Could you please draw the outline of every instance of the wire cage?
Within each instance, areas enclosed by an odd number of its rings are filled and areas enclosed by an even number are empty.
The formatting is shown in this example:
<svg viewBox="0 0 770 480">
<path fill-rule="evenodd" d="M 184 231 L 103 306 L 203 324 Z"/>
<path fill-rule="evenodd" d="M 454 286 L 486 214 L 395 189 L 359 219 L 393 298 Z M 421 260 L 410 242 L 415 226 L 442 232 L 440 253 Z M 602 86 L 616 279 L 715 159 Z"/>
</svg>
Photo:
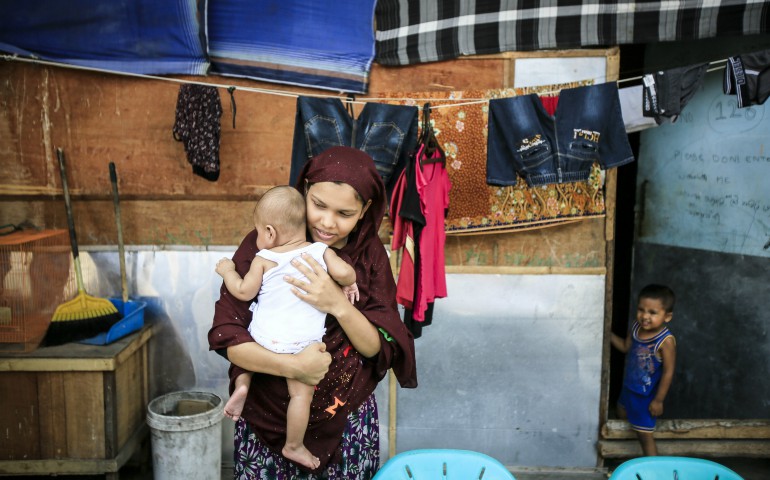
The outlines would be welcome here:
<svg viewBox="0 0 770 480">
<path fill-rule="evenodd" d="M 44 338 L 54 312 L 58 305 L 77 294 L 77 287 L 72 266 L 72 255 L 67 230 L 16 231 L 0 237 L 0 352 L 26 352 L 36 349 Z"/>
</svg>

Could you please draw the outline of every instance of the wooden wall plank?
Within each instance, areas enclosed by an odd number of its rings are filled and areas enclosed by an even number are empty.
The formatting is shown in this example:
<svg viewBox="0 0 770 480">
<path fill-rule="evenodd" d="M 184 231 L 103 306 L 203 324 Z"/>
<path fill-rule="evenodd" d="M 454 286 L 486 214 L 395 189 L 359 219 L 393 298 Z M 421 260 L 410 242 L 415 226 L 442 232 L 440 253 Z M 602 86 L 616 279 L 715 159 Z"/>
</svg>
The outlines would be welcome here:
<svg viewBox="0 0 770 480">
<path fill-rule="evenodd" d="M 68 451 L 68 457 L 72 458 L 93 459 L 100 459 L 105 457 L 105 409 L 103 379 L 103 372 L 60 372 L 56 375 L 62 379 L 65 398 L 63 405 L 63 417 L 54 417 L 57 422 L 65 421 Z"/>
<path fill-rule="evenodd" d="M 27 460 L 0 462 L 0 474 L 4 476 L 8 474 L 12 474 L 22 476 L 27 476 L 34 475 L 33 479 L 56 477 L 60 475 L 80 475 L 75 478 L 82 478 L 83 475 L 100 475 L 106 479 L 116 477 L 103 474 L 106 472 L 117 472 L 119 468 L 118 462 L 111 459 L 106 460 L 102 459 L 44 459 L 42 460 Z"/>
<path fill-rule="evenodd" d="M 116 371 L 103 371 L 102 378 L 103 393 L 102 398 L 104 402 L 104 423 L 103 427 L 104 435 L 103 441 L 104 447 L 104 453 L 103 457 L 110 458 L 114 458 L 117 454 L 119 450 L 118 445 L 118 431 L 119 425 L 117 406 L 117 396 L 119 392 L 117 386 L 116 375 Z M 125 385 L 123 388 L 131 389 L 131 385 Z"/>
<path fill-rule="evenodd" d="M 445 252 L 447 266 L 498 266 L 586 268 L 605 267 L 604 232 L 604 220 L 600 218 L 593 218 L 570 223 L 538 229 L 499 234 L 488 234 L 460 236 L 447 235 Z"/>
<path fill-rule="evenodd" d="M 0 168 L 3 174 L 0 184 L 12 185 L 25 188 L 44 191 L 54 187 L 51 164 L 46 154 L 46 145 L 47 141 L 44 137 L 44 131 L 50 131 L 50 126 L 45 123 L 46 114 L 43 105 L 47 110 L 50 104 L 45 94 L 50 70 L 44 67 L 3 62 L 0 66 L 0 76 L 3 80 L 0 90 Z"/>
<path fill-rule="evenodd" d="M 30 458 L 40 458 L 40 414 L 37 400 L 38 396 L 37 381 L 34 373 L 20 372 L 10 372 L 0 376 L 0 397 L 2 401 L 2 408 L 0 408 L 0 460 L 18 460 Z"/>
<path fill-rule="evenodd" d="M 132 435 L 135 427 L 143 422 L 144 412 L 144 394 L 142 386 L 143 378 L 143 364 L 144 358 L 143 349 L 133 354 L 115 370 L 115 411 L 117 415 L 117 446 L 116 451 L 120 450 Z"/>
<path fill-rule="evenodd" d="M 657 440 L 658 455 L 671 456 L 717 457 L 747 457 L 751 458 L 770 457 L 770 442 L 766 441 L 716 440 L 687 441 L 673 440 Z M 642 451 L 638 440 L 601 440 L 598 445 L 600 455 L 605 458 L 628 458 L 642 456 Z"/>
<path fill-rule="evenodd" d="M 121 219 L 124 240 L 127 245 L 237 245 L 252 228 L 251 215 L 258 197 L 256 194 L 252 200 L 134 200 L 121 202 Z M 72 208 L 79 245 L 117 245 L 117 229 L 112 201 L 105 200 L 73 200 Z M 26 221 L 38 227 L 62 224 L 66 229 L 66 216 L 63 199 L 56 200 L 10 201 L 0 202 L 0 217 L 7 223 L 18 224 Z"/>
<path fill-rule="evenodd" d="M 487 56 L 467 57 L 458 59 L 404 67 L 396 67 L 373 64 L 370 74 L 369 92 L 404 91 L 447 91 L 467 89 L 492 89 L 504 87 L 508 70 L 510 65 L 510 59 L 502 55 L 497 56 Z"/>
<path fill-rule="evenodd" d="M 0 75 L 15 80 L 0 86 L 0 101 L 13 107 L 0 117 L 0 144 L 9 148 L 0 165 L 12 176 L 0 180 L 0 193 L 12 194 L 61 192 L 55 149 L 62 146 L 67 161 L 68 183 L 73 194 L 110 195 L 108 162 L 116 162 L 121 192 L 130 195 L 172 194 L 177 195 L 220 195 L 230 192 L 246 193 L 256 187 L 287 182 L 296 99 L 292 97 L 239 92 L 235 94 L 237 108 L 236 129 L 232 128 L 232 117 L 229 98 L 223 89 L 220 93 L 224 112 L 221 121 L 222 134 L 220 151 L 221 173 L 219 181 L 211 182 L 192 174 L 182 144 L 171 138 L 179 84 L 170 82 L 7 62 L 0 65 Z M 232 79 L 232 84 L 255 83 Z M 19 98 L 20 92 L 30 93 Z"/>
<path fill-rule="evenodd" d="M 496 266 L 494 265 L 579 268 L 604 266 L 607 255 L 603 246 L 604 218 L 598 217 L 539 229 L 505 233 L 473 235 L 448 235 L 446 243 L 447 265 Z M 246 233 L 252 229 L 251 214 L 257 198 L 256 194 L 254 199 L 234 201 L 220 200 L 133 200 L 120 203 L 124 241 L 129 245 L 162 245 L 166 244 L 202 246 L 217 245 L 238 245 Z M 118 242 L 112 202 L 105 200 L 73 200 L 73 209 L 79 242 L 84 245 L 113 245 Z M 65 221 L 62 201 L 35 200 L 31 201 L 0 202 L 0 217 L 31 220 L 35 225 L 48 225 Z M 201 221 L 201 216 L 208 218 L 205 223 Z"/>
<path fill-rule="evenodd" d="M 751 419 L 747 420 L 731 419 L 673 419 L 671 420 L 658 420 L 656 424 L 655 437 L 662 439 L 684 439 L 688 440 L 697 439 L 759 439 L 770 440 L 770 420 L 764 419 Z M 609 420 L 602 427 L 602 437 L 609 440 L 628 439 L 636 439 L 636 434 L 627 422 L 619 420 Z"/>
<path fill-rule="evenodd" d="M 60 375 L 53 373 L 41 372 L 37 374 L 39 393 L 38 397 L 40 420 L 41 452 L 41 458 L 65 458 L 70 456 L 67 444 L 67 437 L 65 401 L 64 380 Z"/>
</svg>

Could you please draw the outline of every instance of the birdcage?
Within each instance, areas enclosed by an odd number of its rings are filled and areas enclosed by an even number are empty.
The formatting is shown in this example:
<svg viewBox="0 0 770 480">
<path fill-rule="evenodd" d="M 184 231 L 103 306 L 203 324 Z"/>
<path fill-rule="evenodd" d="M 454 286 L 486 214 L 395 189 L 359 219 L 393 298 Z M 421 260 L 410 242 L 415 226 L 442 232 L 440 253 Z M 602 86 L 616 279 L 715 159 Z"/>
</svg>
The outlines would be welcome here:
<svg viewBox="0 0 770 480">
<path fill-rule="evenodd" d="M 0 352 L 26 352 L 36 349 L 44 337 L 56 307 L 68 299 L 73 297 L 77 291 L 71 260 L 72 256 L 67 230 L 36 230 L 15 232 L 0 237 Z"/>
</svg>

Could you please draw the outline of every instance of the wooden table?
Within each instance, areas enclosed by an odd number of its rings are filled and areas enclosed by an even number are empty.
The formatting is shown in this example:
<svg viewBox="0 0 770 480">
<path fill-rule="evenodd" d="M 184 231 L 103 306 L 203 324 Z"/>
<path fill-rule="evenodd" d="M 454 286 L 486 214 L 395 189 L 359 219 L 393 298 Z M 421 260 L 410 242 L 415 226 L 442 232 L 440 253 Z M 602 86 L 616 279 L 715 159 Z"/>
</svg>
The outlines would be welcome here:
<svg viewBox="0 0 770 480">
<path fill-rule="evenodd" d="M 0 474 L 34 475 L 49 474 L 106 474 L 107 479 L 117 479 L 119 470 L 141 445 L 149 431 L 145 421 L 148 398 L 148 343 L 153 334 L 152 327 L 146 325 L 142 330 L 108 345 L 98 346 L 74 343 L 38 349 L 30 353 L 13 355 L 0 354 Z"/>
</svg>

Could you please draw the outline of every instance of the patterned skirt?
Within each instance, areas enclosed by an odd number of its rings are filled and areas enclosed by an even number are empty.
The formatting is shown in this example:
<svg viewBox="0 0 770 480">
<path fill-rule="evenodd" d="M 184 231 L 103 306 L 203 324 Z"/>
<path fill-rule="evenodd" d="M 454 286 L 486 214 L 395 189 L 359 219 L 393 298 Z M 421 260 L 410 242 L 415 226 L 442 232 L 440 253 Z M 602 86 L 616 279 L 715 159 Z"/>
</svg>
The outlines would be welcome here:
<svg viewBox="0 0 770 480">
<path fill-rule="evenodd" d="M 234 480 L 241 480 L 370 480 L 379 468 L 379 425 L 377 407 L 373 393 L 356 411 L 349 414 L 347 425 L 342 437 L 342 461 L 338 464 L 329 464 L 323 473 L 316 475 L 307 473 L 301 470 L 278 453 L 274 452 L 264 445 L 246 421 L 242 418 L 236 423 L 234 441 Z"/>
</svg>

